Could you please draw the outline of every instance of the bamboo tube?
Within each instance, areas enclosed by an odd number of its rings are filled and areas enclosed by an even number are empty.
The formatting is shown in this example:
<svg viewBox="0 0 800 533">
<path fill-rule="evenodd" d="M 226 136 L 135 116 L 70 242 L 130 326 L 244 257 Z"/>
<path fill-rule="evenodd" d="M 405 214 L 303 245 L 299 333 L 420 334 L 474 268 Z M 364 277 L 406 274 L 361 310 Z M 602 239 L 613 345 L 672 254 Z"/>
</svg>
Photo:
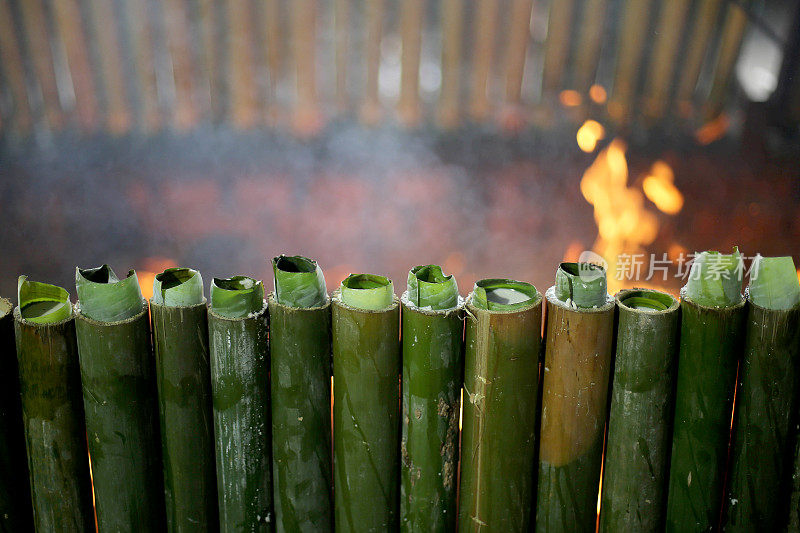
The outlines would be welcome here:
<svg viewBox="0 0 800 533">
<path fill-rule="evenodd" d="M 333 417 L 334 459 L 335 530 L 339 532 L 370 531 L 398 531 L 398 519 L 400 459 L 400 411 L 399 378 L 401 370 L 401 358 L 399 340 L 399 299 L 394 295 L 391 281 L 381 276 L 363 274 L 348 276 L 332 297 L 332 338 L 334 389 Z"/>
<path fill-rule="evenodd" d="M 491 106 L 488 93 L 491 74 L 491 67 L 494 61 L 494 44 L 498 22 L 498 0 L 478 0 L 475 20 L 472 77 L 472 85 L 470 105 L 470 114 L 473 119 L 479 122 L 487 118 L 491 110 Z"/>
<path fill-rule="evenodd" d="M 3 358 L 1 362 L 3 370 L 0 374 L 0 531 L 27 533 L 33 531 L 31 496 L 25 446 L 25 436 L 20 398 L 20 387 L 17 358 L 15 352 L 15 343 L 13 306 L 9 300 L 0 297 L 0 352 Z"/>
<path fill-rule="evenodd" d="M 713 35 L 721 0 L 700 0 L 694 20 L 685 55 L 682 59 L 678 86 L 675 98 L 680 110 L 685 114 L 691 108 L 691 102 L 699 77 L 705 55 L 710 41 Z"/>
<path fill-rule="evenodd" d="M 521 97 L 527 47 L 531 37 L 530 30 L 533 0 L 513 0 L 512 7 L 508 24 L 510 25 L 505 59 L 506 79 L 505 95 L 506 103 L 512 106 L 518 106 L 521 102 Z"/>
<path fill-rule="evenodd" d="M 126 10 L 126 16 L 131 26 L 130 35 L 138 93 L 141 100 L 141 110 L 138 114 L 138 126 L 146 131 L 151 131 L 157 129 L 161 122 L 158 100 L 158 95 L 154 63 L 153 64 L 154 52 L 152 43 L 147 5 L 147 0 L 129 0 L 124 3 Z"/>
<path fill-rule="evenodd" d="M 721 510 L 737 365 L 743 348 L 746 313 L 745 301 L 741 295 L 741 257 L 736 249 L 732 255 L 723 255 L 716 252 L 704 252 L 695 257 L 687 284 L 682 291 L 681 306 L 681 335 L 676 392 L 676 402 L 666 526 L 668 531 L 708 530 L 717 528 Z"/>
<path fill-rule="evenodd" d="M 171 60 L 175 94 L 173 121 L 174 126 L 180 130 L 188 129 L 197 122 L 197 113 L 195 107 L 195 93 L 193 68 L 191 54 L 192 47 L 191 43 L 186 0 L 164 0 L 164 18 L 168 47 Z"/>
<path fill-rule="evenodd" d="M 207 310 L 200 273 L 187 268 L 169 268 L 155 277 L 152 297 L 150 304 L 160 415 L 167 523 L 167 529 L 171 532 L 190 530 L 215 530 L 218 526 L 218 514 L 215 467 L 211 382 L 210 377 Z"/>
<path fill-rule="evenodd" d="M 22 29 L 36 80 L 41 94 L 44 116 L 48 127 L 52 130 L 60 130 L 65 122 L 59 99 L 59 95 L 50 43 L 42 0 L 29 0 L 19 3 L 23 20 Z"/>
<path fill-rule="evenodd" d="M 596 515 L 601 466 L 614 326 L 614 302 L 607 296 L 605 270 L 587 263 L 562 263 L 557 272 L 556 284 L 546 292 L 545 348 L 536 523 L 536 531 L 595 531 Z"/>
<path fill-rule="evenodd" d="M 680 50 L 680 41 L 683 34 L 686 21 L 686 14 L 690 4 L 690 0 L 674 0 L 662 4 L 650 66 L 645 92 L 645 101 L 644 112 L 652 118 L 659 119 L 663 117 L 673 85 L 673 76 L 675 61 Z"/>
<path fill-rule="evenodd" d="M 631 110 L 636 103 L 636 85 L 638 78 L 638 73 L 649 33 L 647 23 L 651 0 L 626 0 L 620 32 L 615 79 L 609 109 L 610 116 L 617 122 L 624 122 L 629 118 Z"/>
<path fill-rule="evenodd" d="M 438 265 L 417 266 L 409 272 L 408 288 L 402 299 L 402 409 L 400 530 L 408 532 L 446 532 L 455 530 L 456 512 L 460 395 L 463 378 L 463 305 L 459 302 L 457 282 L 453 276 L 445 276 Z"/>
<path fill-rule="evenodd" d="M 586 0 L 583 10 L 582 22 L 575 61 L 575 79 L 574 86 L 581 94 L 588 92 L 595 79 L 601 50 L 606 16 L 607 0 Z"/>
<path fill-rule="evenodd" d="M 382 27 L 384 12 L 384 0 L 369 0 L 364 4 L 365 14 L 366 37 L 364 42 L 366 67 L 365 94 L 360 114 L 362 122 L 370 126 L 374 126 L 379 122 L 381 115 L 381 109 L 379 91 L 379 75 L 381 56 Z"/>
<path fill-rule="evenodd" d="M 574 0 L 563 0 L 551 2 L 548 23 L 548 32 L 545 50 L 543 77 L 543 93 L 548 94 L 555 94 L 562 86 L 569 48 Z"/>
<path fill-rule="evenodd" d="M 0 0 L 0 68 L 7 88 L 13 99 L 13 127 L 20 133 L 24 135 L 31 131 L 33 120 L 28 100 L 23 63 L 18 41 L 17 31 L 14 25 L 8 0 Z"/>
<path fill-rule="evenodd" d="M 93 33 L 97 39 L 97 47 L 104 88 L 106 123 L 108 130 L 113 134 L 123 134 L 130 128 L 131 114 L 128 108 L 126 84 L 118 34 L 114 24 L 116 17 L 113 3 L 106 0 L 89 0 L 88 5 L 93 28 Z"/>
<path fill-rule="evenodd" d="M 766 258 L 757 255 L 750 274 L 744 355 L 740 368 L 731 453 L 731 464 L 725 505 L 726 512 L 723 524 L 726 531 L 778 531 L 785 527 L 787 514 L 785 495 L 791 493 L 792 445 L 796 410 L 797 380 L 800 373 L 800 287 L 792 257 Z"/>
<path fill-rule="evenodd" d="M 76 329 L 89 451 L 92 459 L 92 475 L 98 528 L 102 531 L 133 531 L 139 529 L 156 531 L 162 528 L 165 521 L 155 374 L 153 366 L 147 304 L 142 298 L 135 272 L 131 271 L 126 279 L 120 280 L 106 264 L 100 268 L 76 271 L 76 282 L 79 305 L 76 315 Z"/>
<path fill-rule="evenodd" d="M 424 0 L 409 0 L 401 4 L 400 13 L 400 28 L 402 49 L 401 54 L 401 80 L 398 107 L 398 113 L 401 123 L 408 127 L 418 126 L 422 112 L 419 93 L 419 73 L 421 57 L 422 26 L 424 21 L 424 12 L 425 4 Z"/>
<path fill-rule="evenodd" d="M 440 22 L 442 34 L 441 43 L 441 63 L 442 79 L 439 103 L 439 124 L 446 129 L 451 129 L 457 126 L 459 121 L 460 109 L 461 75 L 463 22 L 463 13 L 464 7 L 463 0 L 443 0 L 441 4 L 441 13 Z"/>
<path fill-rule="evenodd" d="M 256 531 L 272 531 L 273 520 L 271 469 L 271 436 L 269 390 L 269 364 L 267 340 L 267 310 L 262 282 L 243 276 L 235 276 L 229 279 L 214 279 L 211 287 L 208 326 L 211 361 L 211 381 L 216 452 L 217 487 L 220 519 L 221 532 Z"/>
<path fill-rule="evenodd" d="M 277 532 L 329 532 L 333 530 L 333 513 L 330 398 L 331 356 L 331 307 L 322 272 L 317 263 L 301 256 L 274 258 L 275 290 L 269 298 L 271 358 L 271 374 L 273 450 L 276 526 Z"/>
<path fill-rule="evenodd" d="M 728 9 L 723 28 L 721 38 L 711 90 L 706 105 L 705 116 L 706 120 L 713 119 L 722 112 L 730 80 L 732 76 L 741 45 L 748 22 L 747 14 L 740 4 L 728 4 Z"/>
<path fill-rule="evenodd" d="M 527 283 L 502 279 L 485 279 L 477 282 L 466 304 L 463 425 L 461 441 L 461 474 L 459 494 L 459 531 L 527 531 L 533 518 L 532 505 L 534 494 L 537 403 L 538 397 L 538 358 L 541 342 L 542 297 L 534 286 Z"/>
<path fill-rule="evenodd" d="M 663 526 L 666 508 L 668 465 L 671 441 L 674 403 L 674 384 L 679 342 L 680 308 L 678 300 L 665 293 L 644 289 L 622 290 L 616 297 L 617 319 L 616 355 L 603 477 L 600 531 L 660 531 Z"/>
<path fill-rule="evenodd" d="M 36 531 L 82 532 L 94 530 L 94 518 L 88 456 L 74 318 L 68 292 L 60 287 L 27 281 L 23 275 L 19 280 L 19 305 L 14 311 L 17 356 L 19 365 L 20 393 L 30 476 L 34 527 Z"/>
</svg>

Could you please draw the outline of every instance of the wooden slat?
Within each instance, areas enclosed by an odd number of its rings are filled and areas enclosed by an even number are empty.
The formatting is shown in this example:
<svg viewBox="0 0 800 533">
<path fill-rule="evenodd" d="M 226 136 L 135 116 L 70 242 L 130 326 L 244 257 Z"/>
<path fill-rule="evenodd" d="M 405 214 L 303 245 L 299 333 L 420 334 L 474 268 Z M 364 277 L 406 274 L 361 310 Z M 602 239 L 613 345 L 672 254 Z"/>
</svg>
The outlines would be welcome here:
<svg viewBox="0 0 800 533">
<path fill-rule="evenodd" d="M 60 104 L 52 54 L 44 9 L 41 0 L 26 0 L 18 3 L 22 13 L 24 34 L 26 38 L 27 48 L 41 95 L 44 114 L 48 127 L 53 130 L 60 130 L 64 124 L 64 117 Z"/>
<path fill-rule="evenodd" d="M 464 21 L 463 16 L 464 5 L 462 0 L 441 0 L 441 30 L 442 34 L 441 45 L 441 74 L 442 78 L 438 117 L 440 126 L 446 129 L 454 128 L 459 124 L 462 56 L 462 41 Z"/>
<path fill-rule="evenodd" d="M 573 88 L 584 95 L 594 83 L 602 44 L 602 39 L 605 27 L 607 0 L 585 0 L 575 59 Z"/>
<path fill-rule="evenodd" d="M 153 131 L 158 129 L 163 121 L 160 113 L 154 61 L 154 53 L 151 27 L 149 20 L 148 0 L 125 0 L 124 4 L 126 11 L 126 17 L 131 45 L 133 54 L 136 85 L 136 91 L 140 105 L 137 119 L 138 127 L 144 131 Z"/>
<path fill-rule="evenodd" d="M 477 121 L 483 121 L 488 117 L 491 111 L 491 104 L 489 98 L 489 85 L 494 57 L 494 47 L 497 28 L 499 6 L 497 0 L 477 0 L 477 9 L 474 30 L 474 42 L 472 66 L 472 86 L 470 104 L 470 116 Z"/>
<path fill-rule="evenodd" d="M 335 0 L 334 11 L 335 66 L 336 100 L 336 105 L 338 113 L 346 113 L 350 104 L 348 90 L 347 76 L 349 57 L 349 35 L 351 30 L 350 21 L 350 9 L 349 0 Z"/>
<path fill-rule="evenodd" d="M 231 76 L 229 86 L 231 119 L 235 127 L 246 129 L 253 127 L 260 122 L 257 88 L 255 82 L 253 41 L 253 31 L 251 26 L 252 14 L 249 0 L 227 0 L 228 12 L 228 31 L 227 36 L 229 44 L 228 62 Z"/>
<path fill-rule="evenodd" d="M 681 58 L 680 77 L 675 99 L 680 113 L 685 116 L 691 113 L 693 96 L 698 81 L 702 66 L 713 32 L 721 0 L 700 0 L 699 4 L 695 11 L 690 18 L 694 20 L 686 51 Z"/>
<path fill-rule="evenodd" d="M 662 4 L 658 27 L 645 91 L 646 99 L 644 109 L 645 114 L 652 118 L 662 118 L 667 108 L 669 98 L 673 83 L 673 76 L 676 58 L 680 48 L 681 39 L 686 23 L 686 15 L 690 2 L 689 0 L 671 0 Z"/>
<path fill-rule="evenodd" d="M 366 76 L 364 101 L 361 110 L 361 121 L 368 125 L 376 125 L 381 118 L 381 110 L 379 94 L 379 75 L 383 19 L 384 13 L 384 0 L 365 0 L 365 7 L 366 30 L 365 49 Z"/>
<path fill-rule="evenodd" d="M 173 124 L 177 129 L 184 130 L 189 129 L 198 122 L 198 114 L 195 108 L 195 93 L 193 67 L 191 55 L 192 51 L 186 0 L 164 0 L 165 29 L 172 66 L 175 89 L 175 99 L 173 119 Z"/>
<path fill-rule="evenodd" d="M 652 0 L 627 0 L 621 25 L 619 27 L 619 42 L 616 72 L 612 96 L 608 109 L 610 115 L 615 121 L 623 122 L 630 118 L 630 113 L 635 103 L 636 97 L 636 84 L 648 33 L 648 14 Z"/>
<path fill-rule="evenodd" d="M 279 0 L 264 0 L 264 25 L 265 45 L 269 78 L 268 110 L 272 122 L 279 121 L 281 108 L 277 95 L 278 85 L 283 76 L 284 63 L 283 58 L 284 51 L 282 26 L 284 21 Z"/>
<path fill-rule="evenodd" d="M 418 125 L 421 118 L 421 108 L 419 90 L 419 68 L 420 70 L 422 29 L 425 5 L 424 0 L 407 0 L 402 3 L 400 15 L 401 51 L 401 80 L 398 107 L 398 115 L 401 123 L 409 127 Z"/>
<path fill-rule="evenodd" d="M 705 119 L 709 120 L 714 118 L 722 112 L 729 85 L 734 69 L 748 21 L 746 13 L 738 4 L 730 3 L 728 5 L 726 17 L 722 32 L 719 50 L 715 67 L 712 85 L 705 109 Z"/>
<path fill-rule="evenodd" d="M 316 75 L 316 0 L 292 0 L 292 26 L 294 61 L 296 72 L 296 98 L 294 112 L 294 126 L 295 132 L 302 136 L 308 136 L 318 132 L 322 125 L 319 104 L 317 100 Z"/>
<path fill-rule="evenodd" d="M 574 0 L 552 0 L 549 14 L 547 39 L 545 47 L 545 52 L 543 74 L 543 92 L 546 97 L 550 97 L 563 88 L 564 80 L 567 64 L 571 31 L 572 17 L 574 5 Z"/>
<path fill-rule="evenodd" d="M 207 74 L 204 80 L 208 84 L 201 89 L 206 93 L 206 98 L 209 103 L 212 120 L 216 122 L 222 118 L 223 109 L 221 75 L 219 66 L 218 55 L 220 35 L 218 30 L 219 24 L 215 0 L 198 0 L 200 38 L 202 43 L 202 51 L 201 58 L 202 70 Z"/>
<path fill-rule="evenodd" d="M 13 102 L 11 120 L 6 117 L 6 128 L 12 128 L 22 135 L 27 135 L 32 129 L 33 121 L 26 88 L 25 73 L 19 46 L 18 38 L 8 0 L 0 0 L 0 66 L 6 86 L 11 94 Z"/>
<path fill-rule="evenodd" d="M 506 76 L 506 89 L 505 93 L 506 103 L 513 106 L 520 104 L 527 49 L 531 37 L 530 32 L 530 26 L 533 4 L 533 0 L 513 0 L 507 24 L 508 37 L 505 62 Z"/>
</svg>

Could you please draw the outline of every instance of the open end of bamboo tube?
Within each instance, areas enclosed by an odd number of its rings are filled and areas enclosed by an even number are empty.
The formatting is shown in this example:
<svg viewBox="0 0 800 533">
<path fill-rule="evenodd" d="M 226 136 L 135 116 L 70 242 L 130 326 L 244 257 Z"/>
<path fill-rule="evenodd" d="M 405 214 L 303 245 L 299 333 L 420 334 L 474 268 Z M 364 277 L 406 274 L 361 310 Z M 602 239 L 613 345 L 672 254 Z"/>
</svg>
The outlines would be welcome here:
<svg viewBox="0 0 800 533">
<path fill-rule="evenodd" d="M 369 274 L 351 274 L 341 283 L 341 300 L 345 305 L 364 310 L 381 310 L 390 307 L 394 300 L 393 282 L 384 276 Z"/>
<path fill-rule="evenodd" d="M 444 310 L 456 307 L 458 303 L 458 288 L 456 280 L 452 275 L 445 275 L 439 265 L 421 265 L 411 269 L 408 274 L 407 293 L 408 301 L 420 308 L 429 308 L 433 310 Z"/>
<path fill-rule="evenodd" d="M 80 313 L 89 318 L 102 322 L 112 322 L 123 321 L 136 315 L 142 311 L 142 295 L 135 271 L 130 270 L 127 277 L 121 281 L 108 265 L 103 265 L 99 267 L 86 269 L 76 268 L 76 290 L 80 306 Z"/>
<path fill-rule="evenodd" d="M 618 300 L 623 307 L 634 310 L 639 310 L 655 312 L 666 311 L 670 310 L 678 305 L 677 300 L 670 295 L 659 291 L 648 289 L 633 289 L 631 290 L 621 291 L 618 296 Z"/>
<path fill-rule="evenodd" d="M 710 307 L 729 307 L 740 303 L 743 298 L 741 291 L 743 272 L 743 263 L 741 255 L 737 247 L 735 247 L 732 254 L 722 254 L 717 251 L 705 251 L 697 255 L 692 263 L 688 281 L 681 291 L 682 296 L 701 306 Z"/>
<path fill-rule="evenodd" d="M 18 280 L 18 302 L 21 316 L 24 320 L 36 324 L 52 324 L 69 319 L 72 315 L 72 308 L 68 291 L 60 287 L 43 283 L 27 281 L 27 276 L 20 276 Z"/>
<path fill-rule="evenodd" d="M 210 290 L 210 307 L 213 312 L 226 318 L 243 318 L 255 315 L 264 308 L 264 290 L 262 282 L 246 276 L 234 276 L 230 278 L 213 278 Z"/>
<path fill-rule="evenodd" d="M 523 308 L 531 304 L 539 295 L 538 290 L 531 284 L 524 282 L 508 279 L 484 279 L 476 282 L 473 290 L 472 303 L 476 308 L 492 311 L 510 311 Z"/>
<path fill-rule="evenodd" d="M 279 303 L 286 306 L 300 308 L 309 308 L 324 305 L 327 299 L 327 289 L 323 273 L 316 261 L 302 256 L 290 256 L 282 255 L 273 259 L 274 282 L 276 297 Z"/>
<path fill-rule="evenodd" d="M 791 257 L 764 257 L 759 254 L 753 260 L 747 292 L 751 302 L 760 307 L 776 310 L 785 310 L 790 309 L 800 304 L 800 284 L 793 261 Z"/>
<path fill-rule="evenodd" d="M 587 308 L 604 306 L 607 300 L 607 282 L 605 269 L 601 266 L 591 263 L 561 263 L 556 273 L 555 286 L 555 296 L 570 307 Z"/>
<path fill-rule="evenodd" d="M 152 303 L 173 307 L 182 307 L 202 304 L 204 300 L 203 291 L 203 284 L 201 275 L 198 271 L 187 268 L 174 267 L 156 275 L 153 284 L 153 294 Z"/>
</svg>

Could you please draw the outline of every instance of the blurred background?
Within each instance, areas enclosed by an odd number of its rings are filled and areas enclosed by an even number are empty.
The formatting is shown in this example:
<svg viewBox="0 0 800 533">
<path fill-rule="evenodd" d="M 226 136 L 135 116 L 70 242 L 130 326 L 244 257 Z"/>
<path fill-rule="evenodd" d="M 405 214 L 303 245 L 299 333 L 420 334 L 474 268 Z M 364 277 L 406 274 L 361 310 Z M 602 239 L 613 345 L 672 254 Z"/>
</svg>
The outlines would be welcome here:
<svg viewBox="0 0 800 533">
<path fill-rule="evenodd" d="M 320 261 L 331 290 L 351 271 L 390 275 L 399 294 L 411 266 L 434 262 L 456 275 L 463 294 L 481 277 L 514 277 L 547 289 L 561 260 L 576 260 L 583 250 L 594 250 L 609 261 L 611 292 L 627 286 L 654 286 L 677 292 L 688 255 L 696 250 L 740 248 L 745 255 L 791 255 L 800 266 L 800 8 L 798 0 L 293 0 L 0 0 L 0 294 L 15 300 L 17 275 L 65 286 L 74 294 L 74 268 L 109 263 L 120 275 L 135 267 L 145 294 L 150 292 L 153 274 L 174 265 L 198 268 L 208 284 L 213 276 L 253 275 L 272 285 L 270 258 L 281 253 L 305 255 Z"/>
</svg>

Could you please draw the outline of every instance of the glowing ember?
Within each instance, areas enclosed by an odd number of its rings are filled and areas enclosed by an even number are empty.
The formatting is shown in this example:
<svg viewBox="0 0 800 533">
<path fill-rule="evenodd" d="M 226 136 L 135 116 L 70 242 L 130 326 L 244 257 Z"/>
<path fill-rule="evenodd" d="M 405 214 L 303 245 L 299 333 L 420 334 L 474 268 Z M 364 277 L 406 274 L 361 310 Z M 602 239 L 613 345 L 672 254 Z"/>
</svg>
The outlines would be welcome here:
<svg viewBox="0 0 800 533">
<path fill-rule="evenodd" d="M 574 90 L 564 90 L 559 93 L 559 100 L 563 106 L 568 107 L 575 107 L 580 106 L 582 102 L 582 98 L 581 94 Z"/>
<path fill-rule="evenodd" d="M 581 150 L 585 152 L 590 153 L 594 151 L 599 140 L 602 140 L 605 136 L 605 130 L 601 124 L 593 120 L 587 120 L 579 129 L 576 136 L 577 143 Z"/>
<path fill-rule="evenodd" d="M 682 209 L 684 201 L 683 196 L 679 190 L 674 186 L 674 174 L 670 166 L 662 161 L 656 161 L 653 165 L 650 173 L 644 180 L 642 184 L 645 195 L 655 204 L 658 209 L 667 214 L 674 215 L 678 213 Z"/>
<path fill-rule="evenodd" d="M 590 87 L 589 92 L 589 96 L 592 101 L 598 104 L 602 104 L 606 102 L 607 98 L 607 92 L 603 86 L 595 84 Z"/>
</svg>

